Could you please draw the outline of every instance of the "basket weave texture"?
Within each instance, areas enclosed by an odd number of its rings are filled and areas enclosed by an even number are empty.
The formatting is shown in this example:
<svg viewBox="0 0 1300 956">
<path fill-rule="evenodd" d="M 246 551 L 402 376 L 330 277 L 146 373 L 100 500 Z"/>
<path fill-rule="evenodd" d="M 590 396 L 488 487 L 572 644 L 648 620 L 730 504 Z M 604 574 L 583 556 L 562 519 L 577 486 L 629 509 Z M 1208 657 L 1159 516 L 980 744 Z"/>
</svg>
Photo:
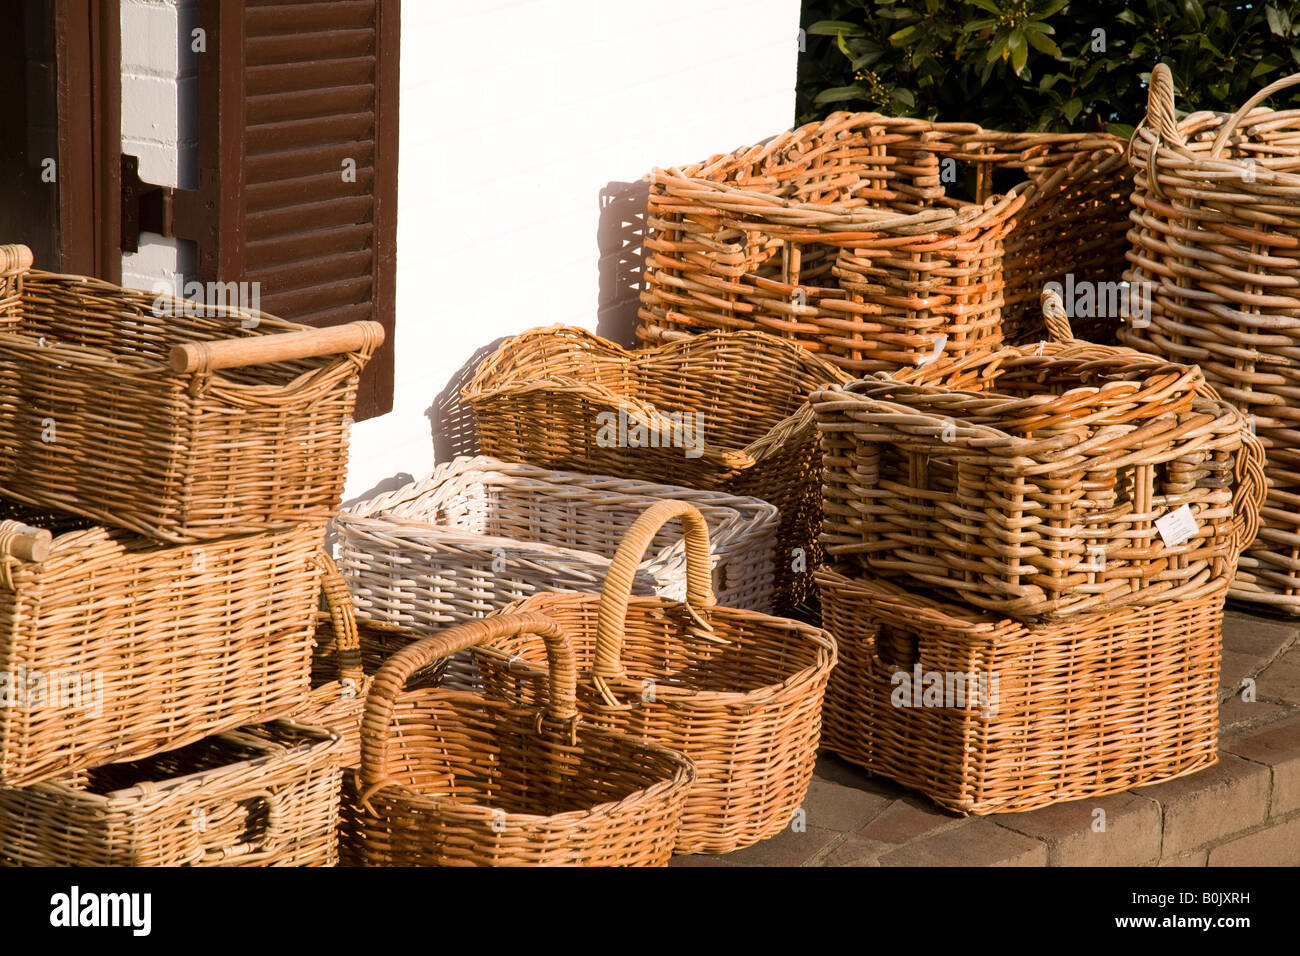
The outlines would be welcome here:
<svg viewBox="0 0 1300 956">
<path fill-rule="evenodd" d="M 826 624 L 839 640 L 840 658 L 826 691 L 822 745 L 847 760 L 922 793 L 941 806 L 969 815 L 1029 810 L 1062 801 L 1098 796 L 1195 772 L 1216 762 L 1222 612 L 1228 582 L 1217 579 L 1176 601 L 1073 615 L 1048 624 L 1031 625 L 932 598 L 880 580 L 849 576 L 855 570 L 828 563 L 817 572 Z"/>
<path fill-rule="evenodd" d="M 1102 134 L 1001 133 L 967 123 L 944 123 L 842 111 L 759 144 L 682 169 L 654 170 L 650 187 L 645 288 L 641 295 L 639 338 L 653 344 L 708 330 L 760 330 L 792 339 L 856 375 L 916 365 L 937 353 L 957 357 L 1037 335 L 1036 299 L 1044 282 L 1064 280 L 1068 268 L 1081 281 L 1118 281 L 1124 265 L 1128 178 L 1121 140 Z"/>
<path fill-rule="evenodd" d="M 770 611 L 774 578 L 772 563 L 779 517 L 776 507 L 757 499 L 625 479 L 551 470 L 479 456 L 448 461 L 423 480 L 345 509 L 335 521 L 339 563 L 362 616 L 397 623 L 428 633 L 446 625 L 474 619 L 541 591 L 588 591 L 602 580 L 620 541 L 637 516 L 659 499 L 687 500 L 700 508 L 710 525 L 715 588 L 729 605 Z M 686 593 L 685 557 L 679 536 L 666 531 L 636 573 L 635 593 L 682 599 Z"/>
<path fill-rule="evenodd" d="M 312 559 L 323 541 L 323 523 L 190 545 L 166 545 L 80 519 L 6 505 L 0 527 L 0 701 L 0 787 L 18 787 L 108 762 L 138 758 L 191 743 L 210 734 L 292 713 L 306 704 L 319 576 Z"/>
<path fill-rule="evenodd" d="M 166 541 L 184 543 L 329 520 L 339 503 L 345 478 L 347 439 L 360 371 L 383 338 L 382 326 L 369 321 L 316 331 L 243 308 L 202 305 L 154 293 L 126 289 L 87 277 L 55 275 L 29 269 L 31 255 L 24 247 L 0 247 L 0 300 L 0 484 L 7 496 L 37 506 L 65 510 Z"/>
<path fill-rule="evenodd" d="M 1232 115 L 1198 111 L 1176 123 L 1172 74 L 1162 63 L 1152 73 L 1148 116 L 1132 138 L 1131 161 L 1135 171 L 1128 281 L 1153 290 L 1150 324 L 1126 326 L 1120 333 L 1125 344 L 1181 362 L 1197 363 L 1220 393 L 1246 414 L 1266 449 L 1269 489 L 1258 540 L 1242 557 L 1232 596 L 1300 615 L 1300 257 L 1300 205 L 1295 198 L 1300 187 L 1300 111 L 1257 108 L 1265 98 L 1300 83 L 1300 73 L 1268 85 Z"/>
<path fill-rule="evenodd" d="M 337 862 L 340 774 L 338 737 L 329 730 L 286 720 L 223 733 L 143 760 L 115 764 L 81 773 L 70 779 L 40 783 L 24 789 L 0 790 L 0 864 L 35 866 L 331 866 Z"/>
<path fill-rule="evenodd" d="M 481 364 L 463 394 L 476 413 L 482 452 L 504 460 L 755 497 L 775 505 L 782 515 L 773 559 L 776 570 L 774 606 L 783 609 L 796 607 L 812 586 L 811 571 L 819 561 L 820 496 L 817 485 L 820 464 L 814 422 L 804 399 L 818 387 L 848 380 L 847 374 L 794 344 L 760 333 L 715 333 L 633 352 L 576 327 L 550 326 L 513 337 Z"/>
<path fill-rule="evenodd" d="M 577 704 L 583 718 L 595 724 L 652 739 L 693 759 L 699 776 L 687 798 L 676 850 L 680 853 L 725 853 L 771 837 L 787 826 L 803 800 L 813 772 L 818 742 L 822 696 L 835 656 L 835 641 L 822 629 L 752 611 L 714 606 L 708 575 L 708 529 L 699 513 L 687 503 L 666 501 L 653 506 L 632 527 L 610 568 L 602 594 L 541 594 L 514 606 L 554 620 L 572 639 L 580 675 Z M 532 704 L 548 686 L 538 640 L 522 636 L 475 650 L 485 687 L 492 695 Z M 676 516 L 687 531 L 688 593 L 685 603 L 657 597 L 632 597 L 629 592 L 635 568 L 659 529 Z"/>
<path fill-rule="evenodd" d="M 585 865 L 665 866 L 670 858 L 694 769 L 683 755 L 624 734 L 598 729 L 578 720 L 574 705 L 575 659 L 560 627 L 535 614 L 512 614 L 464 623 L 402 649 L 375 674 L 364 711 L 361 770 L 345 774 L 343 849 L 345 864 L 373 866 L 508 866 Z M 434 662 L 476 646 L 507 641 L 526 633 L 546 641 L 552 695 L 544 709 L 524 708 L 476 693 L 438 688 L 403 689 L 407 680 Z"/>
<path fill-rule="evenodd" d="M 1025 621 L 1133 604 L 1163 604 L 1201 591 L 1213 580 L 1231 580 L 1240 551 L 1255 538 L 1265 486 L 1262 449 L 1235 408 L 1218 398 L 1198 370 L 1130 350 L 1064 341 L 996 351 L 889 375 L 881 374 L 813 395 L 825 459 L 823 543 L 829 556 L 855 563 L 868 574 L 907 578 L 915 585 L 940 588 L 959 600 Z M 1192 528 L 1181 533 L 1169 523 L 1185 508 Z"/>
</svg>

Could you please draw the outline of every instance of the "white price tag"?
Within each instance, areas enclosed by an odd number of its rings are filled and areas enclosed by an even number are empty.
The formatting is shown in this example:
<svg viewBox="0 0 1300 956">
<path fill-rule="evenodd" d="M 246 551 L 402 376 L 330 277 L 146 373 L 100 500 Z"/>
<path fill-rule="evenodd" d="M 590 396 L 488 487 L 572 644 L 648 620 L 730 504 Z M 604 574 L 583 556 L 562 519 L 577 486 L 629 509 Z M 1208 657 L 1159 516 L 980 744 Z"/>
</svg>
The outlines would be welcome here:
<svg viewBox="0 0 1300 956">
<path fill-rule="evenodd" d="M 1157 520 L 1155 524 L 1166 546 L 1174 547 L 1181 544 L 1193 537 L 1199 529 L 1189 505 L 1185 504 Z"/>
</svg>

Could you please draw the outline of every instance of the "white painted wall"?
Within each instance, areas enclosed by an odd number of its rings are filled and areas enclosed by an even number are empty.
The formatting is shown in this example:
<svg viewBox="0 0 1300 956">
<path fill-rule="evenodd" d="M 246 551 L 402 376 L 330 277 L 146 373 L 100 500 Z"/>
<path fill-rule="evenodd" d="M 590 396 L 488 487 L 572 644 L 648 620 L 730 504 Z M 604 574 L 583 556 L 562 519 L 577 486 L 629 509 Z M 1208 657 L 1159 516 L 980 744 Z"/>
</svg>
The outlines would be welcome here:
<svg viewBox="0 0 1300 956">
<path fill-rule="evenodd" d="M 354 427 L 348 498 L 359 496 L 398 474 L 423 475 L 455 445 L 436 427 L 438 395 L 458 391 L 458 374 L 479 350 L 501 337 L 554 321 L 575 324 L 627 339 L 636 304 L 631 261 L 639 179 L 653 167 L 688 163 L 766 138 L 792 125 L 800 0 L 484 0 L 405 0 L 402 16 L 395 411 Z M 194 130 L 186 127 L 186 84 L 192 81 L 192 63 L 176 56 L 166 39 L 183 35 L 194 0 L 123 0 L 123 137 L 126 150 L 139 152 L 145 180 L 184 186 Z M 124 261 L 129 283 L 148 287 L 183 266 L 171 241 L 158 238 Z"/>
</svg>

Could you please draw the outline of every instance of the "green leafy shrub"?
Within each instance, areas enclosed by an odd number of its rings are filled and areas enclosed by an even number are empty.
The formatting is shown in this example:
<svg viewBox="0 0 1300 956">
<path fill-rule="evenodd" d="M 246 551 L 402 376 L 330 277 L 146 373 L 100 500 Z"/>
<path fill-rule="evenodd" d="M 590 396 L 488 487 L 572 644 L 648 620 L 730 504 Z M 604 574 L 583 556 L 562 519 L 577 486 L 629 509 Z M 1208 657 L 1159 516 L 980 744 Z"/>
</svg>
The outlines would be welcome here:
<svg viewBox="0 0 1300 956">
<path fill-rule="evenodd" d="M 1202 3 L 1197 0 L 1136 0 L 1132 2 L 1048 0 L 804 0 L 804 51 L 800 56 L 797 109 L 800 123 L 815 120 L 839 109 L 863 110 L 949 121 L 968 121 L 999 129 L 1067 131 L 1107 130 L 1126 137 L 1146 112 L 1146 81 L 1155 62 L 1168 62 L 1176 78 L 1179 110 L 1234 110 L 1260 87 L 1300 69 L 1300 2 Z M 1267 104 L 1277 107 L 1296 103 L 1300 87 L 1280 93 Z"/>
</svg>

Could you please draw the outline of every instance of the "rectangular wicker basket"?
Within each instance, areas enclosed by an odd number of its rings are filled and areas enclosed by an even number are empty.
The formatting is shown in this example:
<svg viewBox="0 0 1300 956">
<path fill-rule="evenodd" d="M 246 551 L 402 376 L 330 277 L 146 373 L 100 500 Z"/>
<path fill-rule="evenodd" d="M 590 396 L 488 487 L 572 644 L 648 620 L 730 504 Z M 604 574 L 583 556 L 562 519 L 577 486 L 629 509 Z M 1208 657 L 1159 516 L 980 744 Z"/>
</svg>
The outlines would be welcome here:
<svg viewBox="0 0 1300 956">
<path fill-rule="evenodd" d="M 0 247 L 0 324 L 0 486 L 7 496 L 36 506 L 66 510 L 176 544 L 285 527 L 301 521 L 327 521 L 339 504 L 347 465 L 347 439 L 359 373 L 383 338 L 382 326 L 368 321 L 315 330 L 244 309 L 206 305 L 116 286 L 91 278 L 31 271 L 31 254 L 23 246 Z"/>
<path fill-rule="evenodd" d="M 1035 305 L 1043 283 L 1054 280 L 1119 282 L 1124 268 L 1130 174 L 1123 159 L 1124 141 L 1106 134 L 1006 133 L 967 123 L 945 123 L 867 113 L 838 112 L 760 143 L 680 169 L 655 170 L 650 179 L 646 271 L 637 336 L 652 345 L 712 330 L 757 330 L 788 338 L 855 374 L 919 365 L 937 353 L 957 357 L 1039 336 Z M 1081 331 L 1113 333 L 1113 319 Z"/>
<path fill-rule="evenodd" d="M 773 591 L 772 561 L 779 516 L 775 507 L 757 499 L 627 479 L 551 470 L 479 456 L 443 463 L 427 478 L 345 509 L 334 522 L 338 545 L 337 558 L 361 616 L 403 625 L 425 633 L 478 617 L 542 591 L 587 591 L 602 581 L 627 529 L 651 504 L 667 498 L 688 501 L 701 510 L 710 526 L 714 582 L 719 601 L 730 606 L 770 611 Z M 684 548 L 674 529 L 666 529 L 638 570 L 633 593 L 682 599 L 686 591 Z"/>
<path fill-rule="evenodd" d="M 0 787 L 23 786 L 101 764 L 137 758 L 190 743 L 210 734 L 294 712 L 307 702 L 319 577 L 313 556 L 324 540 L 322 523 L 192 545 L 166 545 L 87 521 L 8 505 L 0 529 L 0 704 Z"/>
<path fill-rule="evenodd" d="M 1056 623 L 1029 625 L 937 599 L 878 580 L 850 577 L 854 569 L 827 564 L 817 571 L 826 626 L 837 637 L 840 657 L 826 690 L 821 745 L 847 760 L 922 793 L 941 806 L 966 814 L 1014 812 L 1124 790 L 1197 771 L 1216 762 L 1222 613 L 1228 580 L 1211 580 L 1199 592 L 1162 604 L 1075 615 Z"/>
<path fill-rule="evenodd" d="M 229 731 L 150 758 L 85 771 L 70 779 L 41 783 L 23 789 L 0 790 L 0 864 L 11 866 L 332 866 L 337 862 L 340 779 L 339 736 L 326 728 L 284 721 Z"/>
<path fill-rule="evenodd" d="M 877 375 L 813 395 L 825 460 L 823 544 L 829 557 L 857 562 L 866 572 L 938 588 L 970 604 L 1024 620 L 1139 604 L 1163 603 L 1203 590 L 1208 581 L 1231 579 L 1240 551 L 1254 538 L 1265 485 L 1262 452 L 1239 413 L 1207 386 L 1198 370 L 1125 349 L 1046 342 L 1040 346 L 996 351 L 898 373 Z M 1169 522 L 1186 514 L 1191 531 L 1177 535 Z"/>
</svg>

